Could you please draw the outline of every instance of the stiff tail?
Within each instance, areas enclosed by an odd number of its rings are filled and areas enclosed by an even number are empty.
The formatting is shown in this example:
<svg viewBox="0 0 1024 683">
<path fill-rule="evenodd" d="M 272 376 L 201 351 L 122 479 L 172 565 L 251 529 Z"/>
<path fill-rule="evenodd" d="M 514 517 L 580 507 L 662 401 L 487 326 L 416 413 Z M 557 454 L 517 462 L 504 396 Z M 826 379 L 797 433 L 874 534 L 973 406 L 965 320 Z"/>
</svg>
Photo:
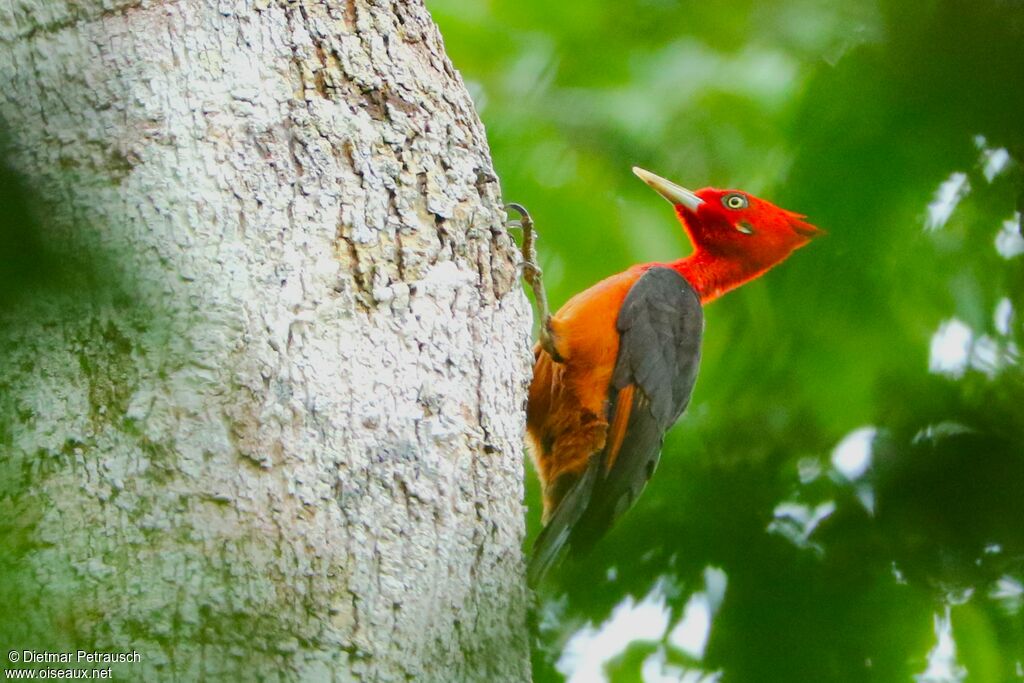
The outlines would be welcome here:
<svg viewBox="0 0 1024 683">
<path fill-rule="evenodd" d="M 534 544 L 527 572 L 527 581 L 530 588 L 538 586 L 548 571 L 560 561 L 565 552 L 574 528 L 588 507 L 600 470 L 600 457 L 592 457 L 585 471 L 560 501 L 548 523 L 538 536 Z"/>
</svg>

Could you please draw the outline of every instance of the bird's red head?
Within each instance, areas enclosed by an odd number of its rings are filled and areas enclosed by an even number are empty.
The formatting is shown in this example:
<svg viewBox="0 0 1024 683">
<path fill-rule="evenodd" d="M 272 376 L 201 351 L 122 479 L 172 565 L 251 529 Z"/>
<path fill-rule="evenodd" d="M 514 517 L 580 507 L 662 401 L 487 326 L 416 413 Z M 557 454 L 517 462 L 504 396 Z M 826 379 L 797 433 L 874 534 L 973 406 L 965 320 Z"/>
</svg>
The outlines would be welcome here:
<svg viewBox="0 0 1024 683">
<path fill-rule="evenodd" d="M 705 266 L 722 265 L 720 278 L 725 278 L 728 270 L 728 279 L 716 283 L 714 296 L 757 276 L 787 258 L 793 251 L 825 232 L 804 221 L 804 216 L 781 208 L 742 191 L 707 188 L 693 192 L 643 169 L 634 166 L 634 173 L 673 205 L 695 248 L 695 255 Z"/>
</svg>

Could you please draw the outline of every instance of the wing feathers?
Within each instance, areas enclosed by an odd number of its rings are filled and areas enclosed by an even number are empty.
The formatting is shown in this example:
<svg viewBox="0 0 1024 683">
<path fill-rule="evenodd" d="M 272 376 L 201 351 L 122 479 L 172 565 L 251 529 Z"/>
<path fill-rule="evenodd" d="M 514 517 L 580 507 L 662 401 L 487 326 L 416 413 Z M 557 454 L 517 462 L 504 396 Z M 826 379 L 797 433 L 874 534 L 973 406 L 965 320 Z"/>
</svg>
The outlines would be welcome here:
<svg viewBox="0 0 1024 683">
<path fill-rule="evenodd" d="M 616 326 L 620 336 L 619 350 L 609 389 L 610 426 L 604 450 L 593 455 L 586 470 L 556 509 L 550 522 L 536 542 L 528 576 L 534 586 L 558 559 L 567 545 L 574 552 L 586 551 L 629 508 L 640 494 L 657 465 L 664 435 L 686 408 L 697 376 L 703 330 L 703 314 L 698 295 L 684 278 L 669 267 L 653 267 L 643 274 L 630 289 L 617 317 Z"/>
<path fill-rule="evenodd" d="M 598 458 L 592 458 L 587 468 L 562 499 L 548 522 L 535 541 L 527 571 L 527 582 L 529 586 L 536 586 L 547 572 L 563 555 L 566 544 L 580 519 L 586 513 L 600 468 L 600 464 Z"/>
<path fill-rule="evenodd" d="M 609 427 L 605 450 L 606 450 L 605 467 L 606 472 L 612 467 L 619 452 L 626 434 L 630 416 L 633 406 L 633 393 L 636 386 L 631 384 L 619 391 L 615 404 L 614 414 Z"/>
</svg>

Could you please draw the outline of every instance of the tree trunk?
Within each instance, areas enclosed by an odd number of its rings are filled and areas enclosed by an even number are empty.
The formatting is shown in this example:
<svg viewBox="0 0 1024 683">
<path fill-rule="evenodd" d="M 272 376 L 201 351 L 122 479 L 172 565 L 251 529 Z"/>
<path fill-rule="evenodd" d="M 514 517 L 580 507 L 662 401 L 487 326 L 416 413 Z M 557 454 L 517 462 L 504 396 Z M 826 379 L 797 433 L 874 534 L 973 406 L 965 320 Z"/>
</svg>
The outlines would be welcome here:
<svg viewBox="0 0 1024 683">
<path fill-rule="evenodd" d="M 519 255 L 503 229 L 504 214 L 482 127 L 421 0 L 5 0 L 0 11 L 0 104 L 10 139 L 9 161 L 35 188 L 44 231 L 41 251 L 64 259 L 42 285 L 0 314 L 0 529 L 3 535 L 1 641 L 15 649 L 139 651 L 140 663 L 113 664 L 113 675 L 134 679 L 507 681 L 529 679 L 521 541 L 523 536 L 521 441 L 529 363 L 529 313 L 514 270 Z"/>
</svg>

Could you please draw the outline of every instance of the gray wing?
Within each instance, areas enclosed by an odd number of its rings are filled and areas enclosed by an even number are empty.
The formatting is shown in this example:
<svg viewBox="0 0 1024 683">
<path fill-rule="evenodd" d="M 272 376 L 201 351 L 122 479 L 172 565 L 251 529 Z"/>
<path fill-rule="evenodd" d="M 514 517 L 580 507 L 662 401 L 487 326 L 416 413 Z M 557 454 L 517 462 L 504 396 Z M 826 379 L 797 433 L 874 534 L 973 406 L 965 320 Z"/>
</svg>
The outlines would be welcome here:
<svg viewBox="0 0 1024 683">
<path fill-rule="evenodd" d="M 610 419 L 611 426 L 608 443 L 601 455 L 601 466 L 606 473 L 595 484 L 588 512 L 580 521 L 576 548 L 583 550 L 602 536 L 621 515 L 634 504 L 657 466 L 664 436 L 688 406 L 698 373 L 704 322 L 699 296 L 683 277 L 670 268 L 654 267 L 642 276 L 629 292 L 617 320 L 620 339 L 619 353 L 611 382 Z M 616 427 L 625 431 L 620 438 Z"/>
<path fill-rule="evenodd" d="M 610 386 L 608 418 L 610 425 L 606 447 L 592 457 L 587 469 L 560 504 L 535 545 L 531 567 L 531 584 L 536 583 L 557 559 L 566 544 L 576 553 L 588 550 L 638 498 L 657 465 L 665 433 L 686 409 L 697 377 L 704 323 L 699 297 L 690 284 L 674 270 L 664 267 L 653 267 L 640 277 L 627 294 L 616 323 L 620 338 L 618 355 Z"/>
</svg>

